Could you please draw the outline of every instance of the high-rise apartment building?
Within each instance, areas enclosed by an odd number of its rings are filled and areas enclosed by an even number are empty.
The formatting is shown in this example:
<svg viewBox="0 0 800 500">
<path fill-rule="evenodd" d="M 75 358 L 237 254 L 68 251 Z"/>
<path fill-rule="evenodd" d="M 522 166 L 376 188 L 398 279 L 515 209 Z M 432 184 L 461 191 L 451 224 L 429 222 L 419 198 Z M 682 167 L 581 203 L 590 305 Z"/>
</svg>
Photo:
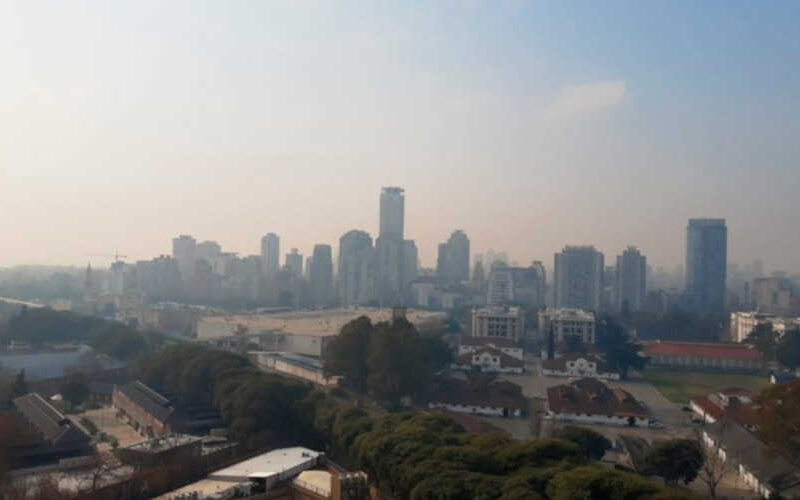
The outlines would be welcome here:
<svg viewBox="0 0 800 500">
<path fill-rule="evenodd" d="M 261 250 L 262 268 L 267 277 L 273 276 L 279 269 L 280 237 L 273 233 L 269 233 L 261 238 Z"/>
<path fill-rule="evenodd" d="M 379 301 L 385 305 L 396 305 L 405 303 L 404 254 L 404 189 L 397 187 L 384 187 L 380 197 L 380 232 L 376 243 L 377 265 L 377 292 Z"/>
<path fill-rule="evenodd" d="M 496 305 L 511 304 L 529 307 L 543 308 L 545 304 L 546 284 L 546 274 L 543 264 L 539 261 L 535 261 L 528 267 L 510 267 L 500 261 L 494 263 L 489 274 L 486 300 L 488 305 Z"/>
<path fill-rule="evenodd" d="M 295 278 L 301 278 L 303 274 L 303 258 L 302 254 L 299 254 L 297 248 L 292 248 L 289 254 L 286 254 L 285 259 L 285 265 Z"/>
<path fill-rule="evenodd" d="M 404 248 L 403 252 L 404 260 L 404 265 L 403 269 L 404 275 L 404 279 L 407 289 L 412 281 L 413 281 L 418 277 L 419 259 L 417 246 L 414 240 L 404 240 Z"/>
<path fill-rule="evenodd" d="M 338 281 L 339 297 L 344 306 L 367 304 L 374 299 L 374 251 L 371 237 L 367 232 L 358 230 L 351 230 L 341 237 L 339 242 L 338 269 L 337 277 Z"/>
<path fill-rule="evenodd" d="M 196 241 L 192 236 L 186 235 L 181 235 L 172 239 L 172 257 L 177 262 L 179 271 L 184 282 L 189 283 L 193 274 L 196 258 Z"/>
<path fill-rule="evenodd" d="M 314 247 L 309 276 L 313 303 L 317 305 L 324 305 L 329 303 L 332 298 L 333 276 L 332 250 L 330 245 L 324 244 L 317 244 Z"/>
<path fill-rule="evenodd" d="M 643 311 L 646 294 L 647 268 L 646 257 L 635 247 L 628 247 L 621 255 L 617 256 L 616 265 L 615 293 L 614 294 L 616 311 Z"/>
<path fill-rule="evenodd" d="M 601 306 L 604 266 L 604 256 L 592 246 L 566 246 L 561 252 L 555 255 L 554 287 L 556 308 L 575 308 L 590 311 L 599 311 Z"/>
<path fill-rule="evenodd" d="M 470 243 L 468 238 L 462 230 L 457 230 L 452 233 L 447 242 L 439 245 L 439 254 L 437 260 L 437 276 L 445 282 L 456 284 L 469 281 L 469 261 Z"/>
<path fill-rule="evenodd" d="M 686 266 L 685 289 L 687 302 L 689 306 L 698 311 L 723 311 L 725 305 L 727 262 L 727 229 L 724 219 L 690 219 L 686 231 Z"/>
</svg>

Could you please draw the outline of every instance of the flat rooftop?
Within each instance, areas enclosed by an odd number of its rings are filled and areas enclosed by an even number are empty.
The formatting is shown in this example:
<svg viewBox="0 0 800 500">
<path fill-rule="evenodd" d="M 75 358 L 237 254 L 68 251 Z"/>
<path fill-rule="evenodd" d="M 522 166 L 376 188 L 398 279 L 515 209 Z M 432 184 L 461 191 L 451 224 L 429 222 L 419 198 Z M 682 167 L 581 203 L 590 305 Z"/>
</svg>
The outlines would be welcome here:
<svg viewBox="0 0 800 500">
<path fill-rule="evenodd" d="M 171 434 L 142 441 L 127 447 L 128 449 L 145 452 L 156 453 L 166 450 L 202 440 L 202 438 L 185 434 Z"/>
<path fill-rule="evenodd" d="M 280 333 L 323 337 L 337 335 L 345 324 L 361 316 L 368 316 L 373 323 L 392 320 L 392 308 L 340 308 L 336 309 L 290 311 L 266 314 L 205 316 L 200 318 L 198 326 L 198 339 L 208 339 L 232 336 L 239 326 L 246 328 L 248 334 L 271 333 Z M 408 310 L 405 317 L 420 329 L 427 323 L 439 322 L 446 318 L 446 313 L 416 310 Z"/>
<path fill-rule="evenodd" d="M 281 473 L 308 463 L 308 469 L 316 463 L 321 453 L 302 447 L 293 447 L 270 451 L 209 474 L 208 479 L 234 481 L 247 481 L 250 475 L 257 473 Z"/>
</svg>

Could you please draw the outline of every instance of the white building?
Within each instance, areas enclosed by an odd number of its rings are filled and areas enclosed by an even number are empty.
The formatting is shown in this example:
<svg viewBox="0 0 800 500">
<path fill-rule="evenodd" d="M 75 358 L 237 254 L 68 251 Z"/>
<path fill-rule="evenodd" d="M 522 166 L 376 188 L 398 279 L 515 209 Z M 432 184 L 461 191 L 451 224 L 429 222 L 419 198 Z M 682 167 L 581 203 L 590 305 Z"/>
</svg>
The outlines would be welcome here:
<svg viewBox="0 0 800 500">
<path fill-rule="evenodd" d="M 547 360 L 542 362 L 542 373 L 547 376 L 562 377 L 570 377 L 593 378 L 607 380 L 619 380 L 620 376 L 618 372 L 609 369 L 603 359 L 598 356 L 589 354 L 572 353 L 564 355 L 554 360 Z"/>
<path fill-rule="evenodd" d="M 589 344 L 594 344 L 596 339 L 595 330 L 595 317 L 593 313 L 577 309 L 551 309 L 547 309 L 539 312 L 539 328 L 541 339 L 546 339 L 552 329 L 554 336 L 554 341 L 559 344 L 565 342 L 566 337 L 580 337 L 582 343 Z"/>
<path fill-rule="evenodd" d="M 508 373 L 521 374 L 524 370 L 524 362 L 511 356 L 494 347 L 487 346 L 478 349 L 478 350 L 460 355 L 455 367 L 464 370 L 475 370 L 487 373 Z"/>
<path fill-rule="evenodd" d="M 770 323 L 774 331 L 782 336 L 789 329 L 800 327 L 800 318 L 779 317 L 773 314 L 756 312 L 732 312 L 730 318 L 730 327 L 732 339 L 736 342 L 744 342 L 751 333 L 755 330 L 757 326 Z"/>
<path fill-rule="evenodd" d="M 476 352 L 481 349 L 487 347 L 491 347 L 500 351 L 518 360 L 523 360 L 523 349 L 518 343 L 510 339 L 500 338 L 476 337 L 462 336 L 459 343 L 458 354 L 459 357 L 465 354 Z"/>
<path fill-rule="evenodd" d="M 472 310 L 472 337 L 479 337 L 504 338 L 518 341 L 524 334 L 524 316 L 521 310 L 516 307 L 490 306 L 492 307 L 477 308 Z"/>
</svg>

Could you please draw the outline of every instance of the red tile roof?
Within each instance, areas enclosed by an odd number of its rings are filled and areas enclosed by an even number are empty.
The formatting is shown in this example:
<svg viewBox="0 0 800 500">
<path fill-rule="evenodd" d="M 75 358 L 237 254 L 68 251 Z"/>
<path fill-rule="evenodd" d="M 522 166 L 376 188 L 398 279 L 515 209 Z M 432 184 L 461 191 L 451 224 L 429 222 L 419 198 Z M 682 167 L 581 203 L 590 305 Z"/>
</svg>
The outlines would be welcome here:
<svg viewBox="0 0 800 500">
<path fill-rule="evenodd" d="M 646 408 L 629 393 L 619 388 L 611 389 L 599 380 L 584 378 L 567 385 L 561 385 L 547 388 L 549 410 L 555 413 L 568 414 L 584 414 L 626 417 L 646 418 L 648 414 Z"/>
<path fill-rule="evenodd" d="M 740 344 L 710 343 L 672 342 L 658 341 L 645 345 L 643 350 L 645 355 L 650 356 L 674 356 L 704 358 L 711 358 L 745 360 L 751 360 L 756 361 L 761 360 L 762 357 L 759 351 L 751 346 Z"/>
</svg>

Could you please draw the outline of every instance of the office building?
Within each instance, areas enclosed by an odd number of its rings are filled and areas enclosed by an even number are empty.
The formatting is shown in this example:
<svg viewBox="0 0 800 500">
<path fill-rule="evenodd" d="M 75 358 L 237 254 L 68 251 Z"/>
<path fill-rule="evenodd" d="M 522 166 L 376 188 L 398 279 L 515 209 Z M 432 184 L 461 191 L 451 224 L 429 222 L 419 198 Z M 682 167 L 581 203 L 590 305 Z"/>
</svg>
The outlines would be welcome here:
<svg viewBox="0 0 800 500">
<path fill-rule="evenodd" d="M 786 278 L 776 277 L 755 279 L 747 286 L 748 299 L 750 308 L 756 311 L 775 314 L 788 314 L 798 309 L 797 301 L 794 295 L 791 281 Z"/>
<path fill-rule="evenodd" d="M 418 277 L 418 250 L 415 241 L 406 239 L 404 243 L 403 255 L 404 259 L 404 266 L 403 268 L 406 291 L 408 291 L 411 283 Z"/>
<path fill-rule="evenodd" d="M 278 271 L 279 267 L 280 243 L 280 239 L 275 233 L 269 233 L 261 239 L 261 254 L 263 272 L 269 277 L 273 276 Z"/>
<path fill-rule="evenodd" d="M 510 267 L 503 263 L 499 262 L 494 263 L 489 274 L 487 293 L 487 305 L 493 305 L 512 304 L 527 307 L 544 307 L 545 303 L 546 283 L 546 274 L 543 264 L 539 261 L 535 261 L 528 267 Z"/>
<path fill-rule="evenodd" d="M 380 233 L 376 242 L 377 264 L 377 292 L 380 303 L 387 305 L 396 305 L 405 303 L 404 254 L 404 189 L 397 187 L 384 187 L 380 197 Z"/>
<path fill-rule="evenodd" d="M 604 256 L 592 246 L 566 246 L 561 252 L 555 255 L 555 271 L 554 276 L 555 298 L 554 302 L 556 308 L 575 308 L 590 311 L 597 311 L 601 309 L 601 294 L 603 286 Z"/>
<path fill-rule="evenodd" d="M 724 219 L 690 219 L 686 231 L 686 269 L 685 288 L 687 304 L 696 311 L 723 311 L 725 304 L 727 264 L 727 229 Z"/>
<path fill-rule="evenodd" d="M 622 254 L 617 257 L 615 288 L 614 297 L 617 311 L 630 311 L 634 312 L 643 310 L 646 294 L 646 281 L 647 267 L 646 258 L 636 247 L 628 247 Z"/>
<path fill-rule="evenodd" d="M 438 248 L 439 254 L 437 260 L 437 276 L 443 281 L 447 283 L 457 284 L 469 281 L 469 261 L 470 243 L 468 238 L 462 230 L 456 230 L 451 235 L 446 243 L 440 244 Z"/>
<path fill-rule="evenodd" d="M 569 343 L 568 338 L 571 337 L 578 339 L 580 343 L 589 344 L 594 344 L 596 340 L 595 315 L 591 312 L 575 309 L 546 309 L 538 313 L 540 338 L 544 339 L 552 333 L 555 344 Z"/>
<path fill-rule="evenodd" d="M 346 306 L 367 304 L 374 299 L 374 251 L 371 237 L 367 232 L 356 230 L 351 230 L 341 237 L 339 243 L 338 270 L 337 274 L 339 295 L 342 305 Z"/>
<path fill-rule="evenodd" d="M 302 277 L 303 273 L 303 258 L 302 254 L 299 254 L 297 248 L 292 248 L 289 254 L 286 254 L 285 259 L 285 266 L 294 276 L 298 278 Z"/>
<path fill-rule="evenodd" d="M 482 337 L 503 338 L 518 341 L 524 336 L 525 329 L 524 314 L 518 307 L 492 306 L 491 307 L 475 308 L 472 312 L 472 337 Z"/>
<path fill-rule="evenodd" d="M 324 244 L 317 244 L 314 247 L 309 276 L 312 296 L 312 300 L 315 305 L 324 305 L 329 304 L 332 298 L 333 276 L 332 249 L 330 245 Z"/>
<path fill-rule="evenodd" d="M 188 283 L 191 279 L 195 264 L 196 256 L 196 240 L 192 237 L 188 235 L 180 235 L 179 237 L 173 238 L 172 257 L 177 261 L 180 274 L 183 280 Z"/>
</svg>

